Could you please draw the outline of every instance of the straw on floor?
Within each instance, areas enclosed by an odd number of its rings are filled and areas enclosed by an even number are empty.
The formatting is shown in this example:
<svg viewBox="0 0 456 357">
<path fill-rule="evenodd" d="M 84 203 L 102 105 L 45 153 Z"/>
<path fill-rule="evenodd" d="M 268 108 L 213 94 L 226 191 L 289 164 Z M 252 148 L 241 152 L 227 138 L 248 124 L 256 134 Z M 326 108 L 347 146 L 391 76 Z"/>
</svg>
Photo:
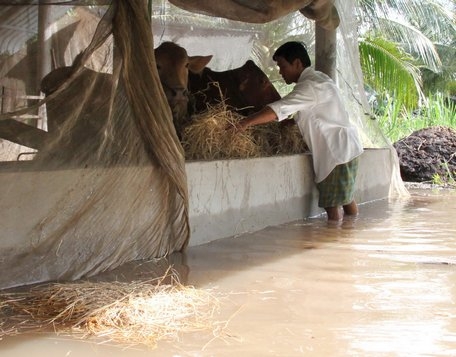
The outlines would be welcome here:
<svg viewBox="0 0 456 357">
<path fill-rule="evenodd" d="M 158 341 L 164 339 L 177 339 L 181 333 L 216 329 L 216 323 L 212 320 L 219 307 L 218 299 L 208 291 L 181 285 L 179 283 L 163 285 L 154 281 L 140 282 L 90 282 L 56 283 L 40 285 L 26 291 L 0 294 L 0 338 L 30 332 L 54 331 L 59 334 L 70 334 L 75 337 L 82 338 L 94 337 L 101 342 L 112 342 L 130 345 L 140 344 L 155 347 Z"/>
</svg>

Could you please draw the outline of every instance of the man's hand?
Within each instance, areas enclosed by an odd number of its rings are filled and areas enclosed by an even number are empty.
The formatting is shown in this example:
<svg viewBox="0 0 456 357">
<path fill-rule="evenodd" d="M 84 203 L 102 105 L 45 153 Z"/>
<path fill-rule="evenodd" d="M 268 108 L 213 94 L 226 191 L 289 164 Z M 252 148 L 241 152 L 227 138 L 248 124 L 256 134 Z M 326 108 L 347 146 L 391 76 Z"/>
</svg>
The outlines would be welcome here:
<svg viewBox="0 0 456 357">
<path fill-rule="evenodd" d="M 237 132 L 244 132 L 248 127 L 260 124 L 264 124 L 278 119 L 274 111 L 267 106 L 260 111 L 245 118 L 239 121 L 238 123 L 234 124 L 234 127 Z M 230 127 L 233 125 L 231 123 Z"/>
<path fill-rule="evenodd" d="M 248 126 L 245 118 L 241 120 L 236 122 L 231 122 L 226 125 L 225 130 L 232 130 L 236 133 L 240 132 L 244 132 L 247 128 Z"/>
<path fill-rule="evenodd" d="M 243 132 L 247 129 L 249 125 L 248 126 L 248 121 L 245 119 L 243 119 L 241 120 L 235 124 L 235 130 L 238 132 Z"/>
</svg>

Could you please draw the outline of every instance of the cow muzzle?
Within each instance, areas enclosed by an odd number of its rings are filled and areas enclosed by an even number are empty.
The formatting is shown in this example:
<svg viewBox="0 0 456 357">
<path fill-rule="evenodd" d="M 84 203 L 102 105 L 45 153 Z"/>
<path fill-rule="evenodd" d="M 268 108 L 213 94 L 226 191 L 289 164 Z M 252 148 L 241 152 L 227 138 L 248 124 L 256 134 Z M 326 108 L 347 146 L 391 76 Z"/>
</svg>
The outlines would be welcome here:
<svg viewBox="0 0 456 357">
<path fill-rule="evenodd" d="M 189 100 L 188 93 L 188 89 L 181 87 L 172 87 L 164 86 L 164 89 L 167 100 L 173 114 L 173 119 L 180 119 L 187 116 L 187 108 Z"/>
</svg>

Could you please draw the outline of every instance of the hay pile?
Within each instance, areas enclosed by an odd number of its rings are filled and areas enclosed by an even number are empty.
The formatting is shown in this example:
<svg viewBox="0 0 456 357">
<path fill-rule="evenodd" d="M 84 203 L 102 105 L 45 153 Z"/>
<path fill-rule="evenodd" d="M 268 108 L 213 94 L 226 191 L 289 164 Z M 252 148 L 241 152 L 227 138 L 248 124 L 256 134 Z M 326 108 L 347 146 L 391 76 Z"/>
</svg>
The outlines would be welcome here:
<svg viewBox="0 0 456 357">
<path fill-rule="evenodd" d="M 295 123 L 285 125 L 282 123 L 274 122 L 249 128 L 243 132 L 233 130 L 237 122 L 245 118 L 228 107 L 222 102 L 214 106 L 208 105 L 207 111 L 193 116 L 190 123 L 182 127 L 180 133 L 181 141 L 187 160 L 211 160 L 245 158 L 290 154 L 296 154 L 305 152 L 307 148 Z"/>
<path fill-rule="evenodd" d="M 234 128 L 237 122 L 243 118 L 242 116 L 233 111 L 227 109 L 226 105 L 223 102 L 215 106 L 208 106 L 208 110 L 200 114 L 194 115 L 190 124 L 184 127 L 181 133 L 181 140 L 187 160 L 213 160 L 231 158 L 239 158 L 256 157 L 260 156 L 260 149 L 254 141 L 250 131 L 241 132 L 237 132 Z"/>
<path fill-rule="evenodd" d="M 28 332 L 54 331 L 60 334 L 68 334 L 82 338 L 95 337 L 103 342 L 113 342 L 130 345 L 142 344 L 154 348 L 158 341 L 164 339 L 176 340 L 180 333 L 213 329 L 217 328 L 212 320 L 219 307 L 218 300 L 207 291 L 182 286 L 178 283 L 163 286 L 155 281 L 122 283 L 118 282 L 85 282 L 60 284 L 56 283 L 37 286 L 25 292 L 7 293 L 0 295 L 0 311 L 1 317 L 0 338 Z"/>
<path fill-rule="evenodd" d="M 294 120 L 290 121 L 291 122 L 285 121 L 280 123 L 280 146 L 281 154 L 297 154 L 307 152 L 310 150 L 303 139 L 302 135 L 299 130 L 299 128 L 294 122 Z"/>
</svg>

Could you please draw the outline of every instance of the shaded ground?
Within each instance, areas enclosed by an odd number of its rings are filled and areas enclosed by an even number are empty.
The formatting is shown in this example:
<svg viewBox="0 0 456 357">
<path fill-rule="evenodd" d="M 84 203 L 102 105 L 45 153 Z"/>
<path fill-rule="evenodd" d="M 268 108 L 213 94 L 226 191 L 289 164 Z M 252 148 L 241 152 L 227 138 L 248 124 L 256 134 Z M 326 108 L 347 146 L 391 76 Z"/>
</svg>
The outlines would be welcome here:
<svg viewBox="0 0 456 357">
<path fill-rule="evenodd" d="M 451 181 L 454 177 L 456 172 L 456 131 L 452 128 L 437 126 L 422 129 L 414 132 L 407 137 L 400 140 L 393 144 L 399 156 L 401 174 L 403 181 L 420 182 L 432 181 L 436 174 L 443 182 Z"/>
</svg>

